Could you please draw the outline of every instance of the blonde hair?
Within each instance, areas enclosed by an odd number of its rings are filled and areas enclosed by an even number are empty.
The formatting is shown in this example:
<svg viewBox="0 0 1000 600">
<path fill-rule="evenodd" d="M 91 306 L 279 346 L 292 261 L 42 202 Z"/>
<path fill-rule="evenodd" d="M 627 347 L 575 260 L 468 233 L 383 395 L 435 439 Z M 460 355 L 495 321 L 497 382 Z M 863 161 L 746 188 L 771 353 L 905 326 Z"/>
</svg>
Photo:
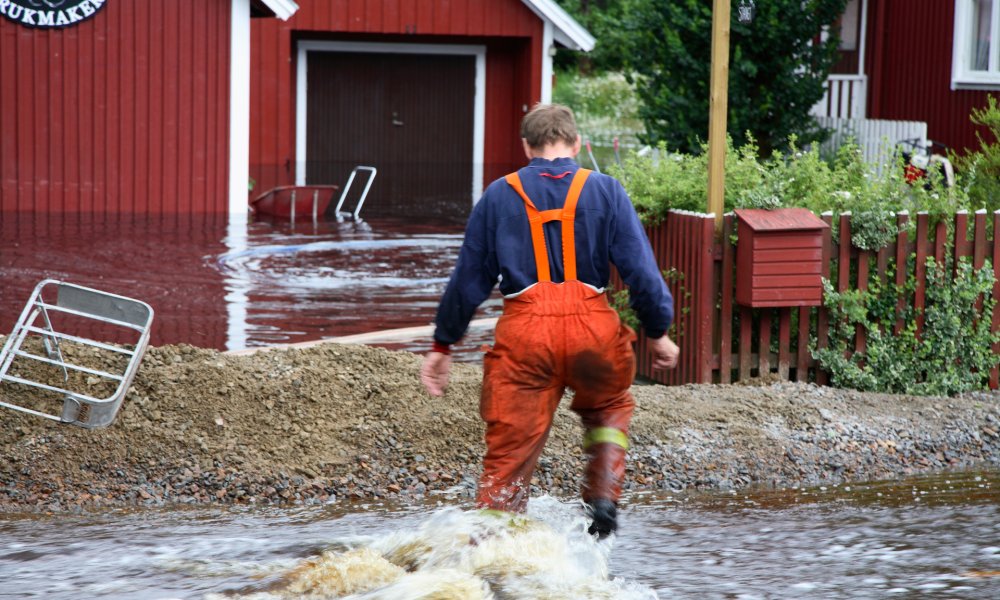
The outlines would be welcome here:
<svg viewBox="0 0 1000 600">
<path fill-rule="evenodd" d="M 578 136 L 578 131 L 572 110 L 566 106 L 559 104 L 547 104 L 537 103 L 523 118 L 521 124 L 521 137 L 525 139 L 531 148 L 539 149 L 551 144 L 561 141 L 569 145 L 575 144 Z"/>
</svg>

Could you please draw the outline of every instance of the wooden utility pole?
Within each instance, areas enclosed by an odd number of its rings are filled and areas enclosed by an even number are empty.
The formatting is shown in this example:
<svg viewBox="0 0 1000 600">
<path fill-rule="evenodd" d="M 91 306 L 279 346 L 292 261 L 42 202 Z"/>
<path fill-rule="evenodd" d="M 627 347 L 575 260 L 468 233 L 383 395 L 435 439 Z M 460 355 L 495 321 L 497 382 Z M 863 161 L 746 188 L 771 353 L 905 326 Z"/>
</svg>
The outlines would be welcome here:
<svg viewBox="0 0 1000 600">
<path fill-rule="evenodd" d="M 725 162 L 728 96 L 730 19 L 730 0 L 713 0 L 709 128 L 708 149 L 709 154 L 708 169 L 708 212 L 714 213 L 716 232 L 721 231 L 724 210 L 725 178 Z"/>
</svg>

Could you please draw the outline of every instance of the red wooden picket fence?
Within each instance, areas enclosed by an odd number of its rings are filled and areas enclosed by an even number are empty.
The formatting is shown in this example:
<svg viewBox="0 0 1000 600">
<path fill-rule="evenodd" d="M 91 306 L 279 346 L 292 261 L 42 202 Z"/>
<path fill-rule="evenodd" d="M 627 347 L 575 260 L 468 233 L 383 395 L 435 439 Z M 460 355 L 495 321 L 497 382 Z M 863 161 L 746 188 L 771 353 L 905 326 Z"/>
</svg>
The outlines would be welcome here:
<svg viewBox="0 0 1000 600">
<path fill-rule="evenodd" d="M 715 236 L 713 216 L 683 211 L 670 211 L 663 222 L 646 230 L 675 300 L 675 328 L 671 333 L 681 349 L 680 363 L 675 370 L 653 372 L 644 336 L 639 339 L 639 375 L 669 385 L 692 383 L 727 383 L 761 377 L 828 384 L 828 375 L 810 355 L 811 338 L 820 347 L 826 347 L 829 333 L 829 316 L 823 307 L 753 308 L 736 305 L 735 268 L 736 245 L 731 242 L 738 223 L 731 213 L 724 216 L 721 238 Z M 840 214 L 836 241 L 828 228 L 823 235 L 823 278 L 836 271 L 835 290 L 867 289 L 874 276 L 885 280 L 894 271 L 895 283 L 903 284 L 911 272 L 915 272 L 916 288 L 913 298 L 900 298 L 898 303 L 910 302 L 919 310 L 925 306 L 928 256 L 942 263 L 949 251 L 955 259 L 971 256 L 973 267 L 979 270 L 989 258 L 997 281 L 992 298 L 1000 300 L 1000 212 L 979 211 L 972 215 L 971 239 L 969 235 L 970 215 L 963 211 L 954 216 L 952 229 L 942 220 L 932 227 L 929 214 L 917 213 L 914 239 L 909 239 L 908 227 L 901 227 L 894 243 L 877 251 L 863 251 L 851 245 L 851 214 Z M 1000 301 L 991 316 L 994 331 L 1000 330 Z M 865 350 L 863 330 L 855 339 L 855 351 Z M 998 388 L 998 367 L 991 370 L 990 387 Z M 911 217 L 904 212 L 896 216 L 898 224 L 907 225 Z M 992 218 L 993 239 L 987 237 L 987 218 Z M 616 274 L 611 286 L 619 290 L 623 284 Z M 821 218 L 832 225 L 833 216 L 825 213 Z M 1000 362 L 1000 345 L 993 348 Z"/>
</svg>

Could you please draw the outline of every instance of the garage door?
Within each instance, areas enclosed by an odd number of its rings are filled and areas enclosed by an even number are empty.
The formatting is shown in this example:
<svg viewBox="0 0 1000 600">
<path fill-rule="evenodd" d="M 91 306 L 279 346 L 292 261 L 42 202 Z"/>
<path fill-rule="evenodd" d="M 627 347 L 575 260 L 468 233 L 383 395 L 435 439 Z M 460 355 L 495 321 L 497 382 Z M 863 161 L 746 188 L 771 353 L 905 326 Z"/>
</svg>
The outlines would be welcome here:
<svg viewBox="0 0 1000 600">
<path fill-rule="evenodd" d="M 465 216 L 471 208 L 475 74 L 475 56 L 309 51 L 307 58 L 306 180 L 308 184 L 343 184 L 354 165 L 363 164 L 378 167 L 378 176 L 362 212 L 366 216 L 400 215 L 407 216 Z"/>
</svg>

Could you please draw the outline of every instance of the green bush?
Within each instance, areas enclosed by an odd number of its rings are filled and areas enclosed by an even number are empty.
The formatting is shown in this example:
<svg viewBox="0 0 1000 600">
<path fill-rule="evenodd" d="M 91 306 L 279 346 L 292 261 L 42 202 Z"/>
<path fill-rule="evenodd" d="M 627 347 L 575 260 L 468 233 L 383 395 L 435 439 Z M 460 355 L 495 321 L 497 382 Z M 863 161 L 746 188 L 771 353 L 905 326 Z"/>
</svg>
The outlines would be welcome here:
<svg viewBox="0 0 1000 600">
<path fill-rule="evenodd" d="M 987 106 L 981 109 L 973 109 L 970 119 L 974 124 L 987 128 L 992 141 L 987 140 L 978 130 L 976 135 L 981 148 L 977 151 L 967 150 L 965 157 L 956 157 L 954 161 L 957 168 L 962 174 L 962 184 L 973 206 L 985 208 L 990 212 L 1000 209 L 1000 108 L 995 97 L 990 94 Z"/>
<path fill-rule="evenodd" d="M 553 101 L 569 106 L 574 112 L 579 131 L 583 137 L 605 142 L 617 137 L 624 143 L 635 144 L 643 127 L 638 115 L 639 103 L 634 86 L 628 82 L 623 74 L 611 72 L 588 76 L 581 75 L 574 71 L 560 71 L 555 78 L 556 83 L 553 93 Z"/>
<path fill-rule="evenodd" d="M 915 286 L 912 274 L 904 287 L 883 284 L 876 278 L 868 291 L 852 290 L 837 293 L 829 281 L 824 281 L 824 304 L 829 309 L 831 326 L 828 347 L 814 351 L 813 355 L 830 374 L 834 386 L 877 392 L 951 396 L 965 392 L 987 388 L 990 369 L 999 362 L 991 347 L 1000 340 L 1000 333 L 990 333 L 991 321 L 981 315 L 991 315 L 995 301 L 990 297 L 995 280 L 990 263 L 975 271 L 968 259 L 961 259 L 952 274 L 952 259 L 939 264 L 929 257 L 923 331 L 917 334 L 917 319 L 920 313 L 908 303 L 900 314 L 895 313 L 899 294 L 911 297 Z M 866 333 L 866 347 L 863 352 L 847 353 L 852 348 L 855 333 L 859 328 Z M 898 317 L 904 324 L 898 335 L 893 332 Z M 982 313 L 977 310 L 977 301 L 983 301 Z"/>
<path fill-rule="evenodd" d="M 852 142 L 843 145 L 831 161 L 824 160 L 816 147 L 801 150 L 793 136 L 785 152 L 776 152 L 768 159 L 758 159 L 759 150 L 753 139 L 738 149 L 729 141 L 726 154 L 725 192 L 725 209 L 799 207 L 807 208 L 818 214 L 827 211 L 837 214 L 852 212 L 852 243 L 863 250 L 876 250 L 891 242 L 897 233 L 895 213 L 906 210 L 913 214 L 924 210 L 934 215 L 934 221 L 971 205 L 963 187 L 947 188 L 939 177 L 931 177 L 928 187 L 910 185 L 905 180 L 899 155 L 891 156 L 882 171 L 865 162 L 858 146 Z M 658 163 L 650 156 L 629 155 L 620 167 L 615 166 L 608 171 L 623 182 L 644 222 L 658 223 L 670 209 L 705 212 L 707 204 L 707 152 L 692 155 L 667 153 L 661 144 Z"/>
</svg>

